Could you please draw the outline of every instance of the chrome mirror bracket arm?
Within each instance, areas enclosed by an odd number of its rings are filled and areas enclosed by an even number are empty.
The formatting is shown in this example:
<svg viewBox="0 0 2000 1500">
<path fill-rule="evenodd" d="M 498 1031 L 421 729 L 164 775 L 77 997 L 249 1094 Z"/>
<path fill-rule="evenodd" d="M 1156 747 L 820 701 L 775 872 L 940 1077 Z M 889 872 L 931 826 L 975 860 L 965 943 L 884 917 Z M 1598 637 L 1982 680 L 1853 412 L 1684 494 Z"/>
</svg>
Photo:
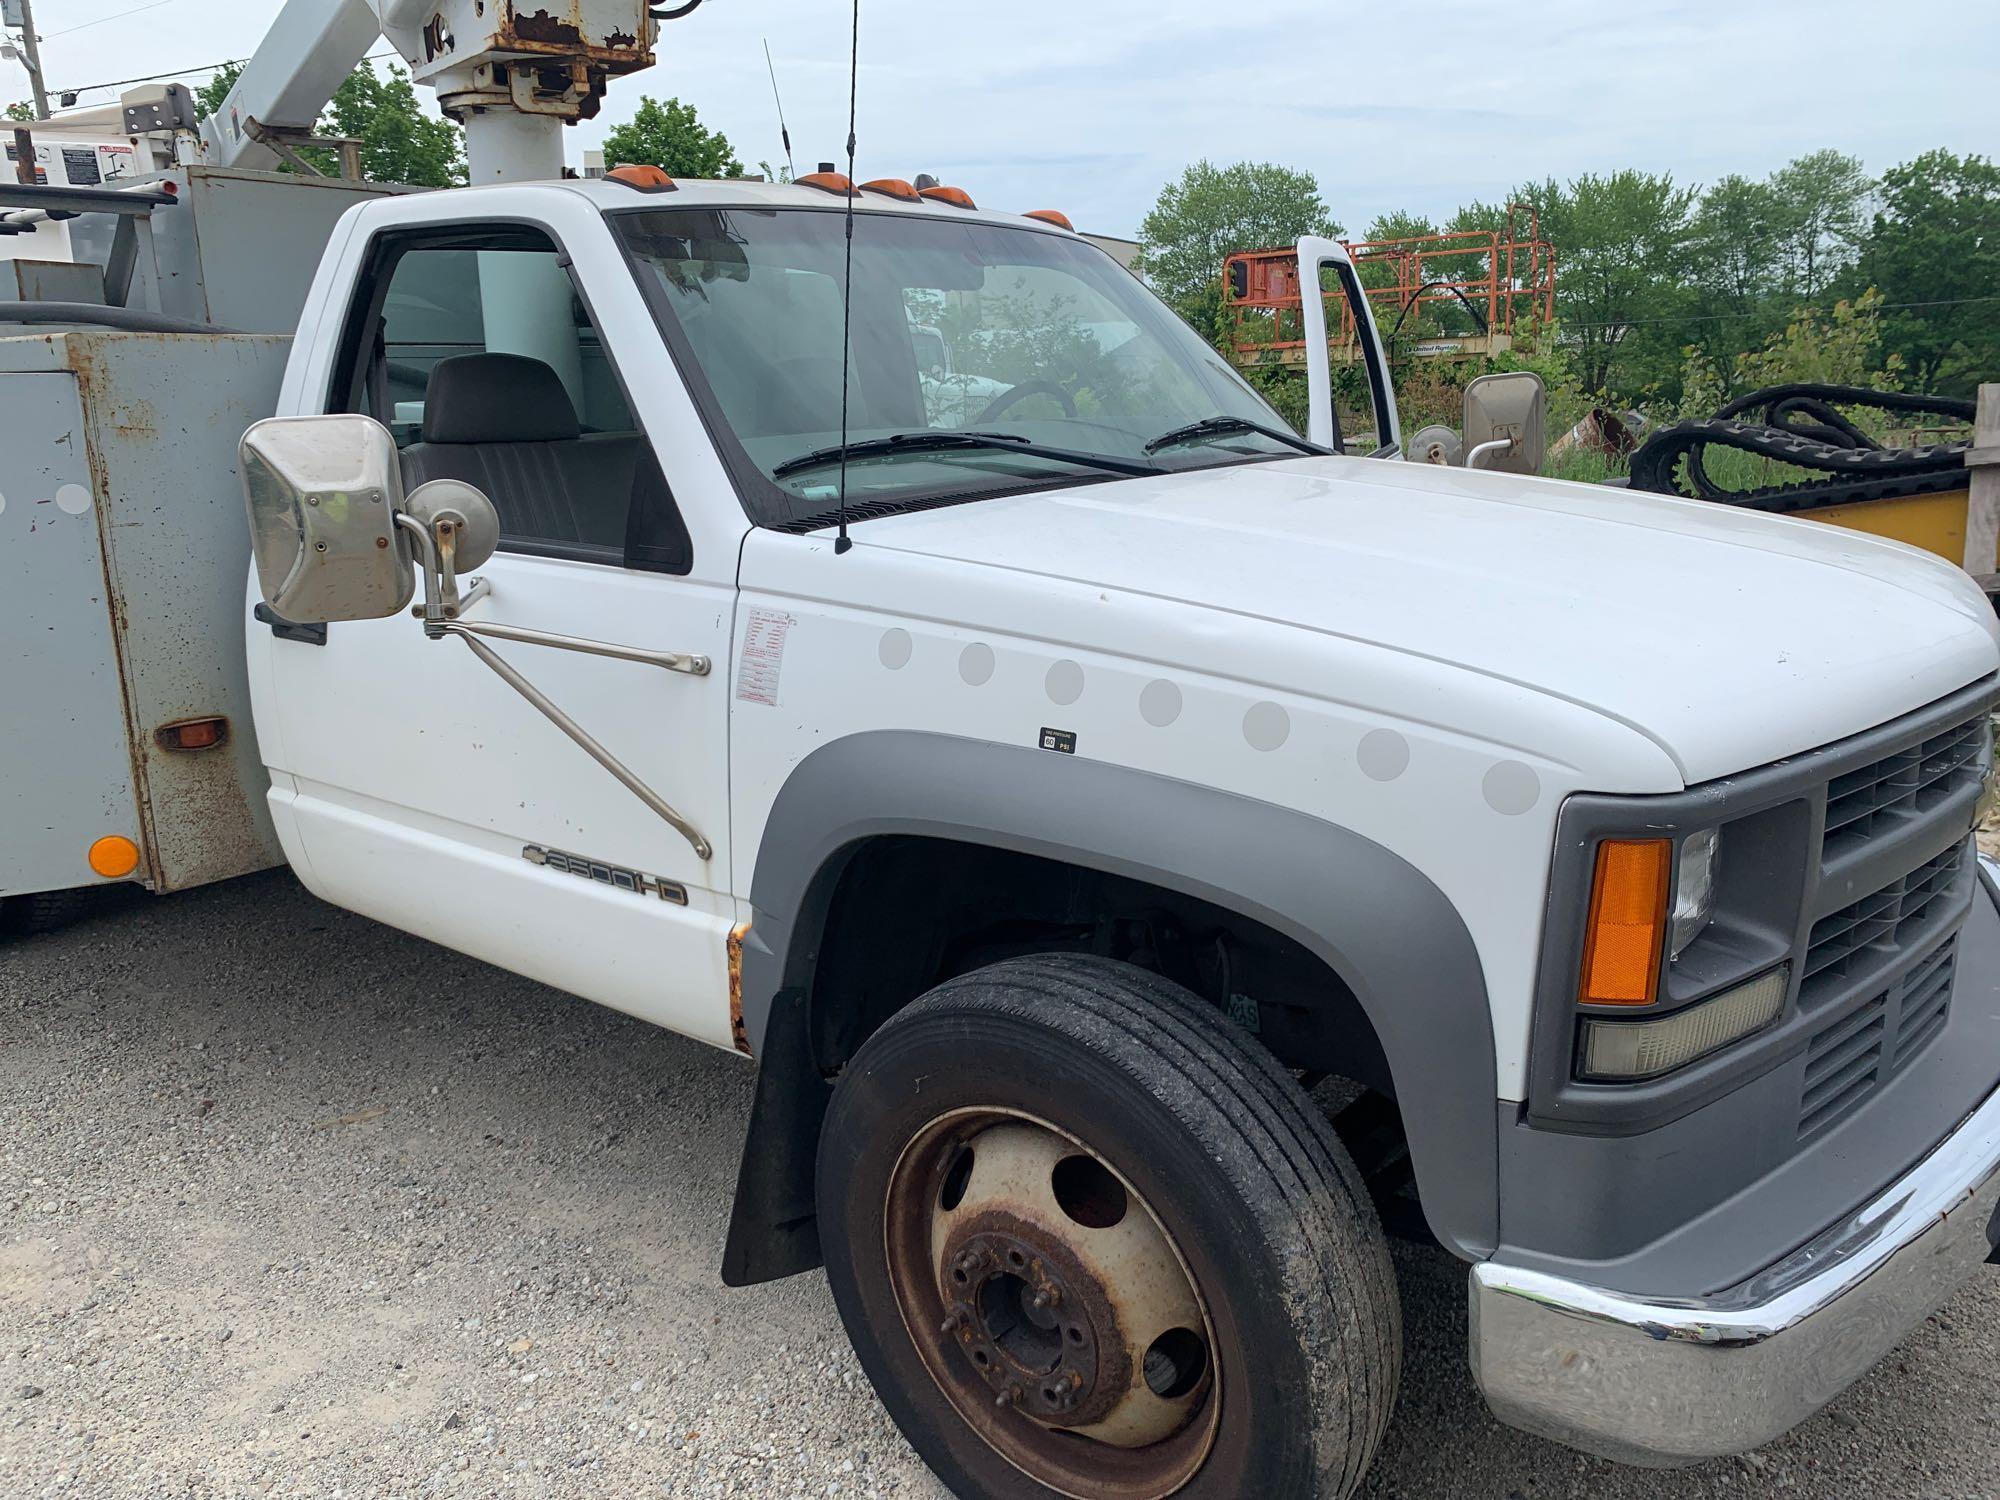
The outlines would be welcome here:
<svg viewBox="0 0 2000 1500">
<path fill-rule="evenodd" d="M 474 655 L 686 840 L 700 859 L 707 862 L 714 854 L 710 841 L 686 818 L 479 637 L 488 636 L 646 663 L 693 675 L 706 675 L 711 667 L 707 657 L 627 648 L 498 624 L 471 624 L 455 618 L 464 607 L 490 592 L 484 580 L 474 579 L 461 599 L 453 565 L 458 524 L 452 511 L 438 516 L 439 538 L 415 518 L 399 513 L 396 521 L 412 533 L 421 552 L 425 591 L 422 615 L 425 633 L 431 640 L 457 635 Z"/>
<path fill-rule="evenodd" d="M 418 549 L 424 596 L 421 612 L 426 634 L 433 639 L 441 638 L 447 618 L 440 577 L 441 567 L 438 547 L 428 528 L 415 518 L 399 510 L 394 517 L 397 526 L 409 533 Z"/>
<path fill-rule="evenodd" d="M 438 635 L 455 635 L 462 639 L 472 652 L 600 765 L 687 840 L 700 860 L 708 861 L 714 852 L 711 843 L 679 812 L 477 636 L 481 633 L 460 624 L 444 623 L 438 629 Z"/>
</svg>

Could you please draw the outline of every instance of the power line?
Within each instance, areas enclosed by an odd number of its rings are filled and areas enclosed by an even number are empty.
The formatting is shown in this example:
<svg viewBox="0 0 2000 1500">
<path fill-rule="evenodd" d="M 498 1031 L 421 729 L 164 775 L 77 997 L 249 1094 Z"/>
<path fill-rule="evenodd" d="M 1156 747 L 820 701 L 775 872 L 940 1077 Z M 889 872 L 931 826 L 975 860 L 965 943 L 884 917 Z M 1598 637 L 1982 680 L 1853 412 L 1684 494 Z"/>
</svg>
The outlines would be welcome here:
<svg viewBox="0 0 2000 1500">
<path fill-rule="evenodd" d="M 220 71 L 229 66 L 245 63 L 249 59 L 231 59 L 215 64 L 197 66 L 71 88 L 64 88 L 51 91 L 62 94 L 74 94 L 164 79 L 175 79 Z"/>
<path fill-rule="evenodd" d="M 247 58 L 226 59 L 215 64 L 195 66 L 137 77 L 98 83 L 77 87 L 51 90 L 52 94 L 75 95 L 92 91 L 166 79 L 171 80 L 218 72 L 228 67 L 247 64 L 251 59 Z M 393 50 L 367 55 L 362 61 L 393 59 L 401 61 L 401 55 Z"/>
<path fill-rule="evenodd" d="M 1688 315 L 1588 323 L 1563 322 L 1562 327 L 1567 331 L 1664 325 L 1680 325 L 1709 322 L 1762 320 L 1773 316 L 1770 311 L 1760 312 Z M 1876 304 L 1878 310 L 1903 310 L 1983 304 L 2000 301 L 2000 295 L 1983 296 Z M 1817 313 L 1825 310 L 1815 306 L 1789 309 L 1781 316 L 1789 318 L 1802 311 Z"/>
<path fill-rule="evenodd" d="M 44 41 L 68 35 L 75 32 L 163 6 L 174 2 L 174 0 L 152 0 L 150 3 L 72 26 L 55 32 L 42 34 Z"/>
</svg>

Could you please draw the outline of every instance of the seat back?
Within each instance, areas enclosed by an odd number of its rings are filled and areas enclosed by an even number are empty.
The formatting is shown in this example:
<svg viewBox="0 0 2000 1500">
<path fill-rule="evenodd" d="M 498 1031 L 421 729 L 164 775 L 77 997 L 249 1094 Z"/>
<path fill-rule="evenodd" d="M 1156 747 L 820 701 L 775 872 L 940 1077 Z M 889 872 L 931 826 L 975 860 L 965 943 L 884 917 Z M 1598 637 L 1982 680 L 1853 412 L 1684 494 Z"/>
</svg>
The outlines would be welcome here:
<svg viewBox="0 0 2000 1500">
<path fill-rule="evenodd" d="M 545 362 L 514 354 L 476 353 L 448 357 L 433 366 L 426 394 L 421 440 L 402 451 L 402 465 L 406 490 L 437 477 L 459 479 L 477 486 L 492 500 L 499 515 L 503 539 L 623 547 L 637 464 L 644 440 L 638 433 L 584 434 L 560 377 Z"/>
</svg>

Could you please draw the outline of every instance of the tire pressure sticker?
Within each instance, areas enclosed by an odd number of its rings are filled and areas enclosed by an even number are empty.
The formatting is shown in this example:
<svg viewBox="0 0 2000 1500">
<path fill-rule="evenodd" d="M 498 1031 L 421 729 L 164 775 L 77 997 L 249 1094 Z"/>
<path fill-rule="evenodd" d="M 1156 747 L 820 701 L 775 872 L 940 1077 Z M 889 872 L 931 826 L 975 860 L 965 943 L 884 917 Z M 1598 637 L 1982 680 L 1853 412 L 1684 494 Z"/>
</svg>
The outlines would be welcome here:
<svg viewBox="0 0 2000 1500">
<path fill-rule="evenodd" d="M 737 700 L 777 706 L 782 666 L 789 631 L 797 621 L 785 612 L 754 608 L 748 614 L 734 692 Z"/>
</svg>

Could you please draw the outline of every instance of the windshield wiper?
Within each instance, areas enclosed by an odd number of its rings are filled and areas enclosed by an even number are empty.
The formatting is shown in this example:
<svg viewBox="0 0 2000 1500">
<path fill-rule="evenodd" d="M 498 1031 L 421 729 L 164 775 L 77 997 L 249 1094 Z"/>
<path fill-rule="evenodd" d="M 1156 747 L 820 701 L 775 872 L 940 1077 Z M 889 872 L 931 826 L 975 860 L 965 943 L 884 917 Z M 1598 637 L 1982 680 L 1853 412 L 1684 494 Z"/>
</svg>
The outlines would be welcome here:
<svg viewBox="0 0 2000 1500">
<path fill-rule="evenodd" d="M 1288 431 L 1235 416 L 1218 415 L 1181 426 L 1160 435 L 1144 444 L 1144 452 L 1151 454 L 1168 447 L 1212 436 L 1252 433 L 1286 444 L 1303 452 L 1315 455 L 1331 455 L 1334 450 L 1302 438 Z"/>
<path fill-rule="evenodd" d="M 1158 467 L 1137 460 L 1038 444 L 1014 434 L 952 430 L 928 430 L 902 433 L 851 442 L 844 449 L 848 459 L 862 459 L 899 454 L 971 449 L 1001 450 L 1129 475 L 1158 474 Z M 837 445 L 806 452 L 784 461 L 770 471 L 773 479 L 838 462 L 844 450 Z"/>
</svg>

